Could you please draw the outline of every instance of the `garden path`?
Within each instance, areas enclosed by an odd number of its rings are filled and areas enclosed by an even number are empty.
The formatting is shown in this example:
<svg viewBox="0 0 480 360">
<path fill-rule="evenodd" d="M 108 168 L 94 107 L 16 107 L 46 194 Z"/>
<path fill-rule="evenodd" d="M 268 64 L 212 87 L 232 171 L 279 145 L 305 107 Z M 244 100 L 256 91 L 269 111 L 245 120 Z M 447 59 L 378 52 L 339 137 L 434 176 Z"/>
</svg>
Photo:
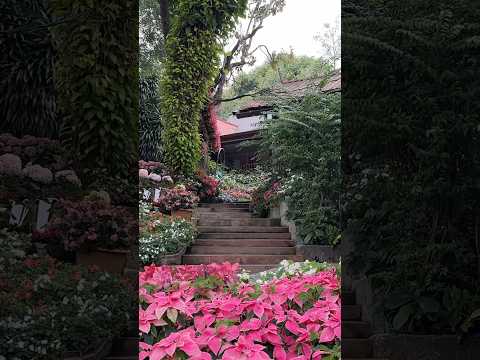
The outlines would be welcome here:
<svg viewBox="0 0 480 360">
<path fill-rule="evenodd" d="M 183 257 L 182 264 L 203 264 L 228 262 L 240 264 L 242 268 L 253 273 L 273 268 L 283 260 L 303 261 L 302 256 L 297 255 L 295 245 L 291 238 L 288 227 L 281 226 L 280 219 L 260 218 L 254 217 L 250 211 L 248 202 L 240 202 L 236 203 L 222 203 L 210 204 L 202 203 L 195 212 L 198 222 L 198 238 Z"/>
</svg>

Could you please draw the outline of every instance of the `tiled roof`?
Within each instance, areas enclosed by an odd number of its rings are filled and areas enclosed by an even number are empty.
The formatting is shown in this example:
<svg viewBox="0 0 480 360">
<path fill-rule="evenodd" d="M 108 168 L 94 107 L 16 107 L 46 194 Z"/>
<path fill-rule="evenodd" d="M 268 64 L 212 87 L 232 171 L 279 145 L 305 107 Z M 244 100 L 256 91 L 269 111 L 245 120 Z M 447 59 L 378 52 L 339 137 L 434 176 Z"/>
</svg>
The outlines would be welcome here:
<svg viewBox="0 0 480 360">
<path fill-rule="evenodd" d="M 273 89 L 274 93 L 279 95 L 292 96 L 296 97 L 299 96 L 303 96 L 312 89 L 320 87 L 322 92 L 335 92 L 341 90 L 341 70 L 336 70 L 331 74 L 329 79 L 325 83 L 325 78 L 318 78 L 299 80 L 285 81 L 280 84 L 276 85 Z"/>
</svg>

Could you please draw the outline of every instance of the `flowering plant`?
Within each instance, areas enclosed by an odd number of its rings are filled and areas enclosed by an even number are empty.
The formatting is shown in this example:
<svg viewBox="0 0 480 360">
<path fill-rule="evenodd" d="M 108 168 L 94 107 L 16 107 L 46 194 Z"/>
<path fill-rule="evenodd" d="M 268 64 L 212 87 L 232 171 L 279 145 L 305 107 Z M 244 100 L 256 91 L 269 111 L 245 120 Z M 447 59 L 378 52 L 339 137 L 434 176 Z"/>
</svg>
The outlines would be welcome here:
<svg viewBox="0 0 480 360">
<path fill-rule="evenodd" d="M 60 200 L 54 206 L 54 211 L 51 219 L 45 231 L 49 231 L 55 235 L 51 241 L 55 241 L 61 243 L 67 251 L 75 250 L 79 248 L 84 244 L 96 247 L 101 247 L 110 249 L 127 248 L 134 239 L 136 230 L 136 223 L 135 219 L 131 213 L 126 207 L 114 206 L 102 201 L 93 201 L 83 200 L 78 202 L 74 202 L 65 200 Z"/>
<path fill-rule="evenodd" d="M 199 202 L 199 197 L 195 193 L 191 191 L 186 189 L 183 185 L 178 185 L 171 189 L 162 189 L 160 196 L 157 202 L 154 202 L 154 205 L 158 207 L 163 212 L 169 212 L 180 209 L 190 209 L 194 207 Z"/>
<path fill-rule="evenodd" d="M 311 275 L 295 276 L 272 280 L 264 284 L 252 284 L 238 281 L 237 271 L 239 266 L 226 263 L 194 266 L 162 267 L 146 266 L 139 279 L 140 289 L 139 329 L 141 334 L 140 360 L 174 359 L 183 358 L 202 360 L 264 359 L 276 359 L 280 360 L 295 359 L 301 360 L 340 359 L 340 317 L 339 278 L 335 270 L 330 268 Z"/>
<path fill-rule="evenodd" d="M 21 262 L 9 265 L 8 269 L 0 273 L 0 352 L 6 359 L 34 359 L 43 360 L 64 358 L 66 351 L 75 351 L 87 354 L 94 346 L 98 346 L 98 340 L 118 336 L 126 329 L 129 319 L 128 315 L 133 306 L 135 297 L 131 289 L 118 278 L 92 268 L 87 268 L 60 263 L 48 257 L 43 258 L 27 257 Z"/>
<path fill-rule="evenodd" d="M 313 275 L 332 268 L 332 264 L 325 262 L 319 262 L 307 260 L 303 262 L 294 262 L 290 260 L 283 260 L 277 267 L 271 270 L 265 271 L 252 275 L 245 271 L 242 271 L 239 275 L 240 280 L 247 282 L 253 282 L 259 284 L 264 284 L 276 279 L 281 279 L 286 277 L 290 277 L 306 275 Z M 336 272 L 340 274 L 340 264 L 336 268 Z"/>
<path fill-rule="evenodd" d="M 182 219 L 178 219 L 172 220 L 165 218 L 164 219 L 151 221 L 140 224 L 139 249 L 139 254 L 140 262 L 145 265 L 152 264 L 160 258 L 165 255 L 177 253 L 183 248 L 185 248 L 191 244 L 195 238 L 196 234 L 195 230 L 192 224 Z"/>
<path fill-rule="evenodd" d="M 219 195 L 219 180 L 211 176 L 209 176 L 202 171 L 197 171 L 197 177 L 200 185 L 197 190 L 199 196 L 202 201 L 211 201 Z"/>
</svg>

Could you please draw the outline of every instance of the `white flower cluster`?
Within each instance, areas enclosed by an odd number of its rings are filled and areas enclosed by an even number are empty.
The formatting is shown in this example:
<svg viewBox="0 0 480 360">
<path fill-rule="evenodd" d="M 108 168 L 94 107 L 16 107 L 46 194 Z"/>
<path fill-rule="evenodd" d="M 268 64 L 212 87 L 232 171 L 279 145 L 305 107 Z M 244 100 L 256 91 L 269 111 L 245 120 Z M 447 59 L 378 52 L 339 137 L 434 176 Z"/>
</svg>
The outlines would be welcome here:
<svg viewBox="0 0 480 360">
<path fill-rule="evenodd" d="M 264 284 L 276 279 L 281 279 L 287 277 L 291 277 L 305 275 L 313 275 L 332 267 L 333 265 L 326 262 L 321 263 L 313 261 L 307 260 L 303 262 L 294 262 L 290 260 L 283 260 L 277 268 L 268 271 L 264 271 L 258 274 L 250 275 L 247 273 L 241 273 L 239 276 L 242 281 L 253 281 L 258 284 Z"/>
</svg>

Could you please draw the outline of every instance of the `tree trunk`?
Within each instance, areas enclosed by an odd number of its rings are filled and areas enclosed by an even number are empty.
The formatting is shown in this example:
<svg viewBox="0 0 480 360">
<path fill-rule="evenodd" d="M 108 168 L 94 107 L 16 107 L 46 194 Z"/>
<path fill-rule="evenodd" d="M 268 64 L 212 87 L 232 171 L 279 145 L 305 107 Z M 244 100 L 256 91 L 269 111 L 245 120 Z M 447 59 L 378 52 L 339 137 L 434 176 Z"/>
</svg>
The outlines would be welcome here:
<svg viewBox="0 0 480 360">
<path fill-rule="evenodd" d="M 162 31 L 165 38 L 167 37 L 169 31 L 170 25 L 170 14 L 169 12 L 170 8 L 169 4 L 169 0 L 159 0 L 161 22 L 162 26 Z"/>
</svg>

